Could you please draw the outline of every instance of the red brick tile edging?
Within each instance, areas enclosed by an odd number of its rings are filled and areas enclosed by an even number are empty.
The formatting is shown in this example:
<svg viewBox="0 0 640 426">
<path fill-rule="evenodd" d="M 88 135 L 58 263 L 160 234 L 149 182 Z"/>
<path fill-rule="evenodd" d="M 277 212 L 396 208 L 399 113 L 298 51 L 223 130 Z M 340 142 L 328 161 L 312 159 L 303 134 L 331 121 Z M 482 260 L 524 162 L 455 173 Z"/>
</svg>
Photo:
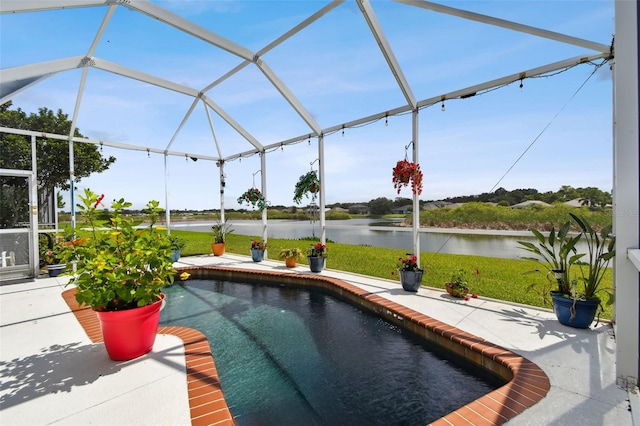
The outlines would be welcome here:
<svg viewBox="0 0 640 426">
<path fill-rule="evenodd" d="M 158 334 L 168 334 L 177 336 L 183 340 L 185 349 L 185 359 L 188 395 L 192 425 L 197 426 L 211 425 L 222 426 L 233 426 L 235 422 L 227 405 L 220 385 L 219 378 L 207 338 L 200 332 L 194 329 L 183 327 L 169 326 L 158 328 Z M 94 311 L 87 307 L 79 307 L 75 299 L 75 288 L 66 290 L 62 294 L 64 299 L 93 343 L 99 343 L 103 341 L 99 323 Z"/>
<path fill-rule="evenodd" d="M 258 271 L 227 267 L 204 266 L 179 268 L 180 272 L 187 271 L 195 278 L 212 278 L 234 280 L 248 280 L 267 283 L 290 284 L 321 288 L 378 314 L 390 322 L 398 325 L 463 357 L 472 363 L 505 379 L 508 383 L 466 405 L 431 423 L 435 426 L 445 426 L 467 424 L 480 426 L 501 425 L 538 402 L 545 397 L 551 387 L 548 377 L 536 364 L 517 354 L 480 338 L 341 280 L 325 276 L 276 271 Z M 223 398 L 208 404 L 209 398 L 199 393 L 194 398 L 190 384 L 189 394 L 193 424 L 213 424 L 195 422 L 203 416 L 208 416 L 203 409 L 194 409 L 193 400 L 198 404 L 196 408 L 206 405 L 210 410 L 224 406 L 220 411 L 229 412 L 220 389 L 217 373 L 206 338 L 197 331 L 180 327 L 161 327 L 158 332 L 180 335 L 175 330 L 187 330 L 200 336 L 196 340 L 203 339 L 207 349 L 201 348 L 211 360 L 211 368 L 199 369 L 196 377 L 203 381 L 208 381 L 216 390 L 215 397 Z M 71 289 L 62 294 L 92 340 L 96 341 L 93 336 L 100 332 L 95 315 L 90 309 L 78 309 Z M 215 424 L 234 424 L 230 412 L 228 422 Z M 187 355 L 187 369 L 189 374 L 189 355 Z M 209 374 L 209 379 L 204 379 L 205 373 Z M 187 340 L 183 338 L 187 352 Z M 70 297 L 76 308 L 69 302 Z"/>
</svg>

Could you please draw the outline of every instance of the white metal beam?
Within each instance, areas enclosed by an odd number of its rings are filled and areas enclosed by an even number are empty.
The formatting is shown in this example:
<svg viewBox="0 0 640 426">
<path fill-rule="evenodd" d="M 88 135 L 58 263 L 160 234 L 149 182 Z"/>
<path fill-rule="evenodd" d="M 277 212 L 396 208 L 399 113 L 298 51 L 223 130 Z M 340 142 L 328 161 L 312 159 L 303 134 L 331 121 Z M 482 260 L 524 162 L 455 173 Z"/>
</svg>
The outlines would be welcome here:
<svg viewBox="0 0 640 426">
<path fill-rule="evenodd" d="M 250 143 L 255 147 L 257 152 L 263 149 L 263 146 L 246 130 L 237 122 L 223 109 L 209 98 L 205 95 L 202 95 L 202 100 L 208 105 L 226 122 L 233 128 Z"/>
<path fill-rule="evenodd" d="M 346 0 L 331 0 L 333 1 L 294 27 L 290 30 L 267 45 L 256 53 L 256 57 L 260 57 L 282 43 L 326 14 L 345 1 Z M 237 73 L 251 63 L 254 58 L 250 60 L 246 60 L 235 67 L 216 80 L 205 87 L 202 91 L 205 93 L 211 89 Z"/>
<path fill-rule="evenodd" d="M 122 5 L 145 14 L 164 23 L 211 44 L 239 57 L 249 60 L 253 60 L 255 54 L 250 50 L 194 23 L 159 6 L 146 0 L 126 0 Z"/>
<path fill-rule="evenodd" d="M 516 31 L 531 34 L 536 36 L 582 47 L 601 52 L 608 52 L 611 46 L 603 44 L 559 33 L 501 19 L 490 16 L 442 5 L 423 0 L 393 0 L 397 2 L 422 8 L 462 18 L 509 29 Z"/>
<path fill-rule="evenodd" d="M 257 67 L 261 70 L 266 77 L 307 124 L 313 131 L 317 135 L 319 135 L 321 131 L 321 127 L 285 84 L 281 81 L 265 62 L 258 58 L 255 61 Z"/>
<path fill-rule="evenodd" d="M 28 12 L 64 9 L 86 7 L 103 6 L 109 2 L 109 0 L 27 0 L 2 0 L 0 3 L 0 14 Z"/>
<path fill-rule="evenodd" d="M 386 37 L 368 0 L 356 0 L 358 5 L 383 55 L 403 94 L 407 102 L 413 111 L 417 109 L 416 100 L 408 82 L 405 77 L 400 66 Z"/>
<path fill-rule="evenodd" d="M 89 138 L 74 137 L 70 139 L 74 142 L 90 143 L 95 145 L 106 146 L 123 149 L 152 153 L 165 154 L 174 156 L 194 158 L 212 161 L 220 161 L 220 158 L 193 153 L 174 151 L 167 151 L 164 149 L 148 147 L 141 145 L 126 144 L 110 141 L 90 139 Z M 0 133 L 8 133 L 29 136 L 34 135 L 37 137 L 54 139 L 59 140 L 69 141 L 69 135 L 60 135 L 51 133 L 34 131 L 4 127 L 0 127 Z"/>
<path fill-rule="evenodd" d="M 88 65 L 99 69 L 117 74 L 160 87 L 180 93 L 194 97 L 197 97 L 199 93 L 196 89 L 186 86 L 129 68 L 122 66 L 118 64 L 97 58 L 90 58 L 88 61 Z"/>
<path fill-rule="evenodd" d="M 3 84 L 12 81 L 24 79 L 37 78 L 72 69 L 79 68 L 84 66 L 83 62 L 84 56 L 76 56 L 66 58 L 14 67 L 4 68 L 0 70 L 0 84 Z"/>
</svg>

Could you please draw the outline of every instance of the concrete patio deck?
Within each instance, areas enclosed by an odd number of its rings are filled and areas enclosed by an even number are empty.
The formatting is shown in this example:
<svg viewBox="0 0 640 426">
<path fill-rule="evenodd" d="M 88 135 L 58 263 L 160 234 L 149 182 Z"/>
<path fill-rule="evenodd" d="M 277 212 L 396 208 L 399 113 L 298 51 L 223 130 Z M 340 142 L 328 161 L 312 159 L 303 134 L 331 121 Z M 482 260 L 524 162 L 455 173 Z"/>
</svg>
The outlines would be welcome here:
<svg viewBox="0 0 640 426">
<path fill-rule="evenodd" d="M 113 362 L 108 359 L 101 344 L 92 343 L 61 296 L 67 277 L 37 279 L 32 282 L 0 286 L 0 425 L 83 424 L 124 425 L 175 425 L 192 424 L 187 390 L 184 348 L 178 336 L 160 334 L 151 354 L 129 362 Z M 509 421 L 508 425 L 639 425 L 637 410 L 631 413 L 630 406 L 637 406 L 626 390 L 617 387 L 615 381 L 615 339 L 608 323 L 591 330 L 578 330 L 558 324 L 553 312 L 481 298 L 464 301 L 451 298 L 442 291 L 423 287 L 416 294 L 403 291 L 400 283 L 327 269 L 321 275 L 338 278 L 494 343 L 521 355 L 538 365 L 550 377 L 551 389 L 543 400 Z M 254 264 L 249 256 L 227 254 L 221 257 L 197 256 L 180 259 L 179 266 L 217 265 L 230 267 L 304 274 L 310 273 L 306 264 L 287 270 L 282 262 L 268 261 Z"/>
</svg>

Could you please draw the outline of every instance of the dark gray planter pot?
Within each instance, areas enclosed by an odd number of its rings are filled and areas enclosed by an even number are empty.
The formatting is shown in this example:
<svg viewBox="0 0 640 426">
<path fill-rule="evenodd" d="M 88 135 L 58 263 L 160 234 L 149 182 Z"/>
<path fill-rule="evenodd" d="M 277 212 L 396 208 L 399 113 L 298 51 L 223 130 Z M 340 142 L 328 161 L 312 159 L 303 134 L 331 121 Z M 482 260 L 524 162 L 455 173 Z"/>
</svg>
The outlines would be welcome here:
<svg viewBox="0 0 640 426">
<path fill-rule="evenodd" d="M 323 257 L 310 257 L 309 255 L 308 260 L 311 272 L 320 272 L 324 269 L 325 263 L 325 258 Z"/>
<path fill-rule="evenodd" d="M 402 284 L 404 290 L 412 292 L 417 292 L 421 284 L 422 279 L 424 270 L 412 271 L 401 270 L 400 273 L 401 284 Z"/>
</svg>

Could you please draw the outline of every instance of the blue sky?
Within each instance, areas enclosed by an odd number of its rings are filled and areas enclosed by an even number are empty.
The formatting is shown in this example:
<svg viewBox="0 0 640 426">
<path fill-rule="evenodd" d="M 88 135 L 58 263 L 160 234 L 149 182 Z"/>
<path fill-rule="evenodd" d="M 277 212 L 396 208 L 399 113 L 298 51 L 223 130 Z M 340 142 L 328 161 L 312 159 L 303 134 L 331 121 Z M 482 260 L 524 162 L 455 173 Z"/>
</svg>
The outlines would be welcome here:
<svg viewBox="0 0 640 426">
<path fill-rule="evenodd" d="M 584 64 L 549 78 L 526 79 L 520 89 L 518 82 L 471 99 L 445 101 L 445 112 L 439 104 L 420 110 L 419 146 L 421 168 L 425 174 L 423 200 L 491 191 L 497 185 L 508 189 L 527 188 L 556 192 L 562 184 L 577 187 L 595 186 L 609 192 L 612 186 L 611 71 L 606 64 L 571 98 L 595 68 Z M 387 1 L 372 1 L 372 6 L 417 100 L 424 99 L 567 58 L 595 53 L 586 49 Z M 323 128 L 402 106 L 405 102 L 356 4 L 349 0 L 262 57 Z M 118 7 L 93 56 L 201 90 L 243 60 L 139 13 Z M 82 133 L 91 138 L 157 148 L 166 148 L 193 100 L 189 97 L 95 69 L 90 69 L 77 124 Z M 326 202 L 365 202 L 378 197 L 395 198 L 390 169 L 405 156 L 405 146 L 412 140 L 410 115 L 403 115 L 325 136 Z M 0 64 L 4 68 L 86 54 L 106 12 L 105 6 L 0 16 Z M 327 2 L 305 1 L 175 1 L 153 2 L 255 52 L 321 8 Z M 311 132 L 254 65 L 206 93 L 260 142 L 267 145 Z M 610 45 L 613 31 L 614 3 L 610 1 L 458 1 L 441 3 Z M 124 197 L 140 206 L 150 199 L 159 199 L 164 205 L 165 177 L 162 155 L 103 147 L 104 154 L 118 157 L 108 172 L 83 179 L 78 185 L 105 194 L 107 199 Z M 212 161 L 168 157 L 170 208 L 208 209 L 220 206 L 218 169 Z M 316 138 L 266 154 L 267 198 L 274 204 L 292 205 L 293 189 L 298 177 L 310 170 L 318 155 Z M 50 78 L 13 99 L 13 106 L 34 113 L 40 106 L 73 114 L 81 71 L 73 70 Z M 206 155 L 217 155 L 204 109 L 200 104 L 170 149 Z M 258 155 L 226 163 L 225 206 L 237 208 L 236 198 L 254 183 L 254 173 L 261 169 Z M 213 125 L 224 156 L 252 149 L 251 145 L 212 112 Z M 500 178 L 548 125 L 534 145 L 498 185 Z M 407 188 L 399 196 L 411 197 Z"/>
</svg>

